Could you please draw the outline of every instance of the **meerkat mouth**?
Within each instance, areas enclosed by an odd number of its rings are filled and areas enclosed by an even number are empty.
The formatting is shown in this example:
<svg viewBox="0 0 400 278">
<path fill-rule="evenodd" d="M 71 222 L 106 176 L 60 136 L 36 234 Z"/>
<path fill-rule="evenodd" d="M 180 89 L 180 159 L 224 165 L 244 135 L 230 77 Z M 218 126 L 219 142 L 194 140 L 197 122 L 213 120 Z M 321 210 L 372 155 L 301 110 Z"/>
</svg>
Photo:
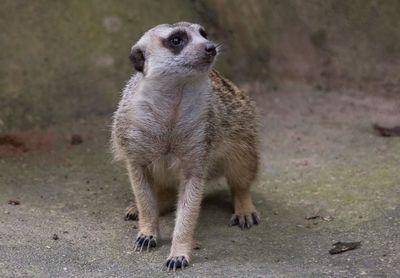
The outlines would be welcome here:
<svg viewBox="0 0 400 278">
<path fill-rule="evenodd" d="M 197 63 L 192 64 L 192 68 L 193 67 L 202 71 L 211 69 L 215 62 L 218 54 L 217 50 L 215 50 L 215 54 L 211 55 L 206 53 L 206 54 L 201 56 L 196 62 Z"/>
</svg>

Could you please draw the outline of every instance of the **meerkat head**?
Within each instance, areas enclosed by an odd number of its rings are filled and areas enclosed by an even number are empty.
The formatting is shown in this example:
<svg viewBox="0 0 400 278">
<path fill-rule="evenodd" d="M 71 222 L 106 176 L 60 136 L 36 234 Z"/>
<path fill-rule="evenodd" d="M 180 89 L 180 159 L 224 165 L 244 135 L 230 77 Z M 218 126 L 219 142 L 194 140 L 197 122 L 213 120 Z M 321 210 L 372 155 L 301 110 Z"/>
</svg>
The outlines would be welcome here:
<svg viewBox="0 0 400 278">
<path fill-rule="evenodd" d="M 166 24 L 159 25 L 146 32 L 132 48 L 130 58 L 135 69 L 145 75 L 154 77 L 178 75 L 185 76 L 207 73 L 212 66 L 214 62 L 218 52 L 216 44 L 208 40 L 206 31 L 201 25 L 185 22 L 181 22 L 170 25 Z"/>
</svg>

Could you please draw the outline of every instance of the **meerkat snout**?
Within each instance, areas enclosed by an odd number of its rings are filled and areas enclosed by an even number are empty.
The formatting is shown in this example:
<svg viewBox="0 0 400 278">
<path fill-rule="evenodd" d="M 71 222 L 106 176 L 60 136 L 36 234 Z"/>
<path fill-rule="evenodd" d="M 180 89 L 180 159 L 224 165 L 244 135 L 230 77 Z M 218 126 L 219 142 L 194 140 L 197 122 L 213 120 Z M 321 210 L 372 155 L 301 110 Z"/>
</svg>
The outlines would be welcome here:
<svg viewBox="0 0 400 278">
<path fill-rule="evenodd" d="M 214 43 L 209 43 L 207 44 L 206 44 L 205 48 L 206 54 L 213 57 L 217 55 L 217 52 L 216 47 Z"/>
</svg>

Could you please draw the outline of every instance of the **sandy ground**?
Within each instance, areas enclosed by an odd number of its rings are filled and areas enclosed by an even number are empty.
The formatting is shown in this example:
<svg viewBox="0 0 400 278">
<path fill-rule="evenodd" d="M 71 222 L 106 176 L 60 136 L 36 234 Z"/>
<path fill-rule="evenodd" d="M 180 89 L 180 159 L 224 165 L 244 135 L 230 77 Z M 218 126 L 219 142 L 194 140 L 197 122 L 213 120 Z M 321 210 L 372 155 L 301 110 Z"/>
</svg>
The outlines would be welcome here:
<svg viewBox="0 0 400 278">
<path fill-rule="evenodd" d="M 400 98 L 380 95 L 367 95 L 356 92 L 323 92 L 310 89 L 287 86 L 274 91 L 257 84 L 242 86 L 253 91 L 260 110 L 262 127 L 261 146 L 263 158 L 259 179 L 253 189 L 255 202 L 262 216 L 262 224 L 247 231 L 227 226 L 231 213 L 230 195 L 223 180 L 208 187 L 196 233 L 201 250 L 195 250 L 191 267 L 174 275 L 181 277 L 339 277 L 400 277 L 400 233 L 400 138 L 379 137 L 372 128 L 372 123 L 391 125 L 400 124 Z M 174 218 L 173 214 L 164 216 L 161 221 L 162 242 L 154 252 L 141 254 L 133 252 L 133 241 L 137 231 L 135 222 L 123 220 L 123 213 L 132 196 L 123 165 L 112 164 L 108 146 L 109 117 L 56 126 L 45 131 L 17 134 L 21 140 L 30 140 L 22 151 L 17 145 L 0 148 L 0 277 L 138 277 L 173 276 L 159 270 L 168 253 Z M 361 241 L 361 248 L 331 256 L 328 251 L 336 241 Z M 68 139 L 71 133 L 81 134 L 83 144 L 71 146 Z M 7 204 L 10 199 L 20 201 L 19 205 Z M 320 216 L 309 221 L 305 217 Z M 58 234 L 58 240 L 53 239 L 54 234 Z"/>
</svg>

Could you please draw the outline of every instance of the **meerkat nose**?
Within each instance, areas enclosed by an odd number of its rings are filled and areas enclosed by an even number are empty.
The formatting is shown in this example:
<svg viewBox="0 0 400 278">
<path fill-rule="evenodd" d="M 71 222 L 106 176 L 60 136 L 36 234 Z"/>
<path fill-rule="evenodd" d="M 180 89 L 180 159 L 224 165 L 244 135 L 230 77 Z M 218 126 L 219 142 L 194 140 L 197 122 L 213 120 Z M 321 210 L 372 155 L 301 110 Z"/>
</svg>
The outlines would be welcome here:
<svg viewBox="0 0 400 278">
<path fill-rule="evenodd" d="M 214 44 L 210 43 L 211 44 L 207 44 L 205 47 L 206 54 L 210 56 L 216 56 L 217 52 L 216 50 L 216 46 Z"/>
</svg>

